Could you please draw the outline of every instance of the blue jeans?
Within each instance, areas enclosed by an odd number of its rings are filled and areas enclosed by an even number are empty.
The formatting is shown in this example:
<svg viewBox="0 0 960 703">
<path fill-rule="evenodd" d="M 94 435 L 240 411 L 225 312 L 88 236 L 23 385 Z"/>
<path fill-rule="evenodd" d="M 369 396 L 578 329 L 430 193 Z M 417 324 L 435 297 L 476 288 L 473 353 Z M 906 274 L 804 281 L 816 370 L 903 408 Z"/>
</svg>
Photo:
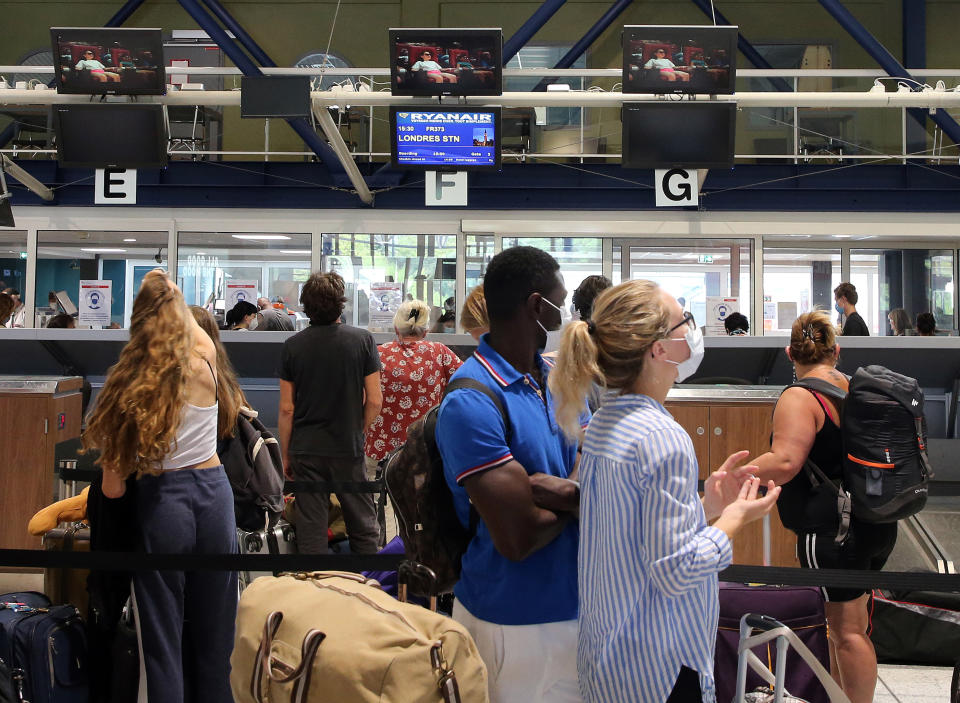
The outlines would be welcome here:
<svg viewBox="0 0 960 703">
<path fill-rule="evenodd" d="M 149 703 L 182 703 L 186 700 L 207 703 L 233 703 L 229 681 L 238 597 L 237 573 L 222 571 L 155 571 L 135 573 L 134 578 L 135 605 L 141 642 L 141 675 L 141 701 L 145 684 Z M 149 553 L 235 554 L 237 549 L 232 490 L 221 465 L 215 468 L 172 471 L 156 476 L 145 476 L 138 482 L 137 503 L 143 550 Z"/>
</svg>

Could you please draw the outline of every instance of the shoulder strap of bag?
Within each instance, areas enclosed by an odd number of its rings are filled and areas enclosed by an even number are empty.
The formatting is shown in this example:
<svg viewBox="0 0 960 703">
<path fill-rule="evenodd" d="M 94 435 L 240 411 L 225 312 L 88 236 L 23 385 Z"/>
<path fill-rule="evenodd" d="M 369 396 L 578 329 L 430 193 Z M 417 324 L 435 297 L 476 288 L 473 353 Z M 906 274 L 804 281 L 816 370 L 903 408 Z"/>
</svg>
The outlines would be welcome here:
<svg viewBox="0 0 960 703">
<path fill-rule="evenodd" d="M 449 382 L 444 390 L 444 397 L 455 390 L 462 389 L 469 389 L 479 391 L 488 397 L 494 404 L 503 419 L 506 430 L 506 441 L 509 446 L 511 438 L 511 429 L 508 411 L 498 395 L 487 385 L 475 379 L 469 378 L 459 378 Z"/>
</svg>

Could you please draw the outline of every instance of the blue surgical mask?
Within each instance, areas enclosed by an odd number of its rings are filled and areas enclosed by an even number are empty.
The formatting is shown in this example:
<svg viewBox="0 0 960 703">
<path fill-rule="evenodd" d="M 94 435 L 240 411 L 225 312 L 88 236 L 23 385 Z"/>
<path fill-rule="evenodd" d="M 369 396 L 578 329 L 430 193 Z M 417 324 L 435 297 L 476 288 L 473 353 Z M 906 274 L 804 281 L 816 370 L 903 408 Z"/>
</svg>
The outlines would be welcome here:
<svg viewBox="0 0 960 703">
<path fill-rule="evenodd" d="M 838 314 L 842 314 L 844 313 L 844 309 L 839 302 L 835 302 L 835 309 Z"/>
</svg>

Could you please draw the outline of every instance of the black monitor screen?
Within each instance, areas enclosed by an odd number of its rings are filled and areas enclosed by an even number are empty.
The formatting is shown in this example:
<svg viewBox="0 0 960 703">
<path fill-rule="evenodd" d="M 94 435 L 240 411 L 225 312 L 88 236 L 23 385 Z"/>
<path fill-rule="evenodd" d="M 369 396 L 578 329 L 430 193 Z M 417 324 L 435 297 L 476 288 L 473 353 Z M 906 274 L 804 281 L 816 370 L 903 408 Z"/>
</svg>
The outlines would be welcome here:
<svg viewBox="0 0 960 703">
<path fill-rule="evenodd" d="M 394 107 L 390 110 L 393 163 L 394 167 L 430 170 L 469 170 L 500 169 L 500 108 L 485 108 L 453 109 L 439 106 L 431 109 Z"/>
<path fill-rule="evenodd" d="M 309 117 L 311 113 L 310 92 L 310 76 L 244 76 L 241 80 L 241 118 L 264 118 L 273 117 L 286 118 Z"/>
<path fill-rule="evenodd" d="M 167 142 L 162 105 L 150 105 L 95 103 L 60 105 L 54 106 L 54 121 L 56 133 L 58 158 L 61 165 L 66 167 L 119 168 L 157 168 L 165 165 L 167 158 Z"/>
<path fill-rule="evenodd" d="M 59 93 L 84 94 L 165 95 L 165 73 L 160 29 L 76 28 L 53 28 L 51 30 L 53 55 L 59 70 L 54 71 L 57 88 Z"/>
<path fill-rule="evenodd" d="M 624 103 L 622 115 L 623 133 L 623 148 L 622 165 L 627 168 L 728 168 L 733 165 L 736 104 L 686 100 L 678 101 Z"/>
<path fill-rule="evenodd" d="M 625 26 L 623 33 L 623 93 L 665 94 L 670 93 L 733 94 L 735 90 L 736 60 L 738 28 L 733 26 Z"/>
<path fill-rule="evenodd" d="M 500 95 L 502 91 L 502 29 L 390 29 L 391 82 L 392 94 L 410 96 L 465 95 Z"/>
<path fill-rule="evenodd" d="M 14 227 L 15 223 L 12 212 L 10 198 L 0 198 L 0 227 Z"/>
</svg>

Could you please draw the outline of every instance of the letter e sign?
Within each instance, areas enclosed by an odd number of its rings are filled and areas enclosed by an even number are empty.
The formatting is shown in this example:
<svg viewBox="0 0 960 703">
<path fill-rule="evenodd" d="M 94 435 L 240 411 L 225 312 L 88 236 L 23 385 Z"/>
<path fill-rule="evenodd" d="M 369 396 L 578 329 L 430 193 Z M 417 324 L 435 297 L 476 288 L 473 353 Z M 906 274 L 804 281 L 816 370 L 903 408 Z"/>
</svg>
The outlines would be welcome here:
<svg viewBox="0 0 960 703">
<path fill-rule="evenodd" d="M 678 168 L 672 169 L 655 169 L 656 207 L 697 206 L 699 197 L 698 174 L 696 170 L 689 170 Z"/>
<path fill-rule="evenodd" d="M 96 169 L 95 180 L 95 205 L 129 205 L 136 204 L 137 173 L 136 169 L 129 169 L 107 168 L 108 169 Z"/>
</svg>

